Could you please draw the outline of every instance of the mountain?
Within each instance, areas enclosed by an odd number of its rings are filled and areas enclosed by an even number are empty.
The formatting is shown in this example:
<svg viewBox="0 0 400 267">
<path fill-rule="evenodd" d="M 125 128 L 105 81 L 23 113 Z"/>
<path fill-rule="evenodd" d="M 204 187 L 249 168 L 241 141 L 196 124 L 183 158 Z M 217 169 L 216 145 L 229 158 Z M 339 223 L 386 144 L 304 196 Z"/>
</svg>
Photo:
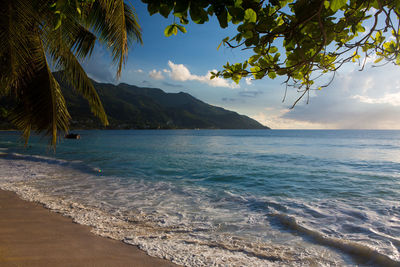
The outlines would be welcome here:
<svg viewBox="0 0 400 267">
<path fill-rule="evenodd" d="M 198 128 L 203 129 L 269 129 L 269 128 L 246 116 L 214 106 L 205 103 L 184 92 L 176 93 L 167 93 L 160 89 L 152 88 L 143 88 L 123 83 L 116 85 L 92 81 L 101 99 L 109 119 L 110 125 L 106 128 L 115 129 L 194 129 Z M 59 74 L 55 72 L 55 76 L 59 82 L 66 100 L 68 109 L 72 117 L 71 128 L 87 129 L 100 128 L 104 128 L 98 119 L 91 114 L 87 101 L 80 96 L 73 90 L 59 79 Z"/>
</svg>

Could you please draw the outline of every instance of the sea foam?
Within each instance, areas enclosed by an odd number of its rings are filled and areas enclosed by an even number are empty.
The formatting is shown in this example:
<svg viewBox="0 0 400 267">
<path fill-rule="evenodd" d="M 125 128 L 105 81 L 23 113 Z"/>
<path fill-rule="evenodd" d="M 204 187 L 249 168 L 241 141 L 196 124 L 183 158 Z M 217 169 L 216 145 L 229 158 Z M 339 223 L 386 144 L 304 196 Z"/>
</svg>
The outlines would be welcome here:
<svg viewBox="0 0 400 267">
<path fill-rule="evenodd" d="M 76 223 L 91 226 L 93 233 L 125 242 L 137 246 L 152 256 L 163 258 L 185 266 L 307 266 L 314 265 L 325 266 L 340 265 L 344 264 L 341 258 L 325 248 L 317 252 L 314 247 L 295 247 L 286 245 L 263 242 L 259 242 L 238 236 L 231 236 L 225 232 L 219 232 L 205 223 L 193 223 L 183 220 L 178 223 L 176 220 L 168 221 L 168 217 L 164 214 L 148 214 L 138 211 L 121 211 L 107 212 L 107 207 L 100 205 L 83 204 L 73 197 L 66 195 L 53 196 L 44 192 L 44 183 L 50 185 L 49 180 L 53 180 L 52 186 L 56 185 L 58 179 L 68 179 L 68 177 L 86 177 L 86 173 L 64 166 L 64 162 L 51 161 L 45 162 L 31 161 L 24 156 L 15 161 L 16 154 L 9 156 L 15 159 L 0 159 L 0 167 L 3 171 L 0 180 L 0 189 L 14 191 L 25 200 L 42 203 L 46 208 L 72 218 Z M 50 192 L 61 188 L 46 188 Z"/>
</svg>

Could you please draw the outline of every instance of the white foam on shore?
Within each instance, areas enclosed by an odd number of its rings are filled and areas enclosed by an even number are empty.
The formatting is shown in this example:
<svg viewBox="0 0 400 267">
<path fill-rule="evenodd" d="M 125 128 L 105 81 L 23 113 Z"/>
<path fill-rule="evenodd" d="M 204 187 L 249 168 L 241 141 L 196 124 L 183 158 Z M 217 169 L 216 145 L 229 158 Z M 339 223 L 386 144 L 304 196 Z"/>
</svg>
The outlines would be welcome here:
<svg viewBox="0 0 400 267">
<path fill-rule="evenodd" d="M 84 179 L 87 174 L 53 162 L 33 162 L 23 159 L 13 160 L 0 158 L 0 189 L 14 191 L 25 200 L 42 203 L 46 208 L 70 217 L 76 222 L 80 224 L 91 226 L 93 233 L 118 240 L 137 246 L 152 256 L 163 258 L 184 266 L 283 266 L 308 266 L 312 265 L 325 266 L 346 265 L 341 256 L 328 249 L 321 248 L 310 244 L 298 246 L 298 241 L 292 246 L 285 244 L 261 242 L 244 237 L 232 236 L 226 232 L 222 232 L 212 228 L 210 224 L 193 222 L 183 219 L 179 220 L 173 216 L 167 216 L 160 211 L 160 214 L 149 214 L 144 211 L 128 209 L 122 209 L 111 213 L 102 208 L 103 203 L 96 205 L 96 198 L 83 204 L 77 196 L 72 197 L 57 186 L 58 180 L 79 179 Z M 82 197 L 91 198 L 85 192 Z M 58 190 L 64 192 L 57 195 Z M 258 221 L 257 217 L 252 219 Z"/>
<path fill-rule="evenodd" d="M 244 213 L 240 205 L 250 200 L 230 192 L 225 192 L 226 196 L 218 199 L 218 205 L 214 205 L 204 196 L 208 193 L 201 188 L 176 188 L 165 182 L 156 182 L 136 181 L 133 185 L 114 177 L 101 177 L 96 171 L 90 172 L 72 168 L 70 162 L 42 157 L 35 157 L 13 154 L 0 159 L 0 189 L 13 191 L 26 200 L 42 203 L 46 208 L 70 217 L 77 223 L 91 226 L 93 233 L 118 240 L 137 246 L 152 256 L 163 258 L 185 266 L 342 266 L 355 264 L 347 255 L 383 266 L 398 266 L 399 253 L 396 253 L 400 243 L 398 239 L 382 231 L 371 229 L 371 233 L 380 236 L 393 245 L 392 249 L 379 243 L 372 246 L 335 237 L 340 235 L 339 229 L 329 229 L 336 231 L 335 235 L 324 234 L 323 221 L 335 219 L 323 208 L 323 204 L 311 206 L 291 200 L 293 206 L 284 206 L 280 203 L 271 199 L 252 201 L 255 206 L 256 212 L 249 210 Z M 267 225 L 267 216 L 278 218 L 281 225 L 295 231 L 296 235 L 286 232 L 280 232 Z M 335 203 L 329 203 L 347 213 L 353 213 L 357 210 Z M 397 226 L 400 222 L 395 208 L 389 223 Z M 245 233 L 249 225 L 259 229 L 259 238 L 256 232 Z M 224 209 L 224 203 L 234 203 L 239 209 Z M 379 215 L 364 212 L 356 215 L 360 217 L 373 217 Z M 308 219 L 304 218 L 305 212 L 312 214 Z M 312 239 L 305 241 L 303 237 Z M 379 217 L 373 220 L 379 222 Z"/>
<path fill-rule="evenodd" d="M 132 245 L 136 245 L 151 256 L 167 259 L 177 264 L 188 266 L 300 266 L 316 265 L 321 266 L 343 265 L 324 257 L 332 255 L 321 255 L 317 259 L 312 251 L 298 250 L 292 247 L 270 244 L 249 243 L 238 238 L 221 240 L 213 242 L 203 241 L 196 235 L 186 232 L 174 232 L 175 229 L 158 229 L 151 224 L 138 221 L 127 221 L 104 212 L 95 208 L 45 195 L 36 189 L 23 185 L 6 184 L 2 183 L 0 189 L 14 191 L 24 200 L 42 203 L 46 208 L 72 218 L 74 222 L 92 227 L 92 232 L 98 235 L 122 241 Z"/>
</svg>

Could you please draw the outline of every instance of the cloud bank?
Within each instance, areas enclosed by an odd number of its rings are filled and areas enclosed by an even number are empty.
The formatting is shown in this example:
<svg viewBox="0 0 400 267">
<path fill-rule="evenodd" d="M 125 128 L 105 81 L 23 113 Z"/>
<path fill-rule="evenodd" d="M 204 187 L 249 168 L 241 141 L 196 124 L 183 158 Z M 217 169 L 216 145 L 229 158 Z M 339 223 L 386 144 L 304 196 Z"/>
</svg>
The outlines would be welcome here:
<svg viewBox="0 0 400 267">
<path fill-rule="evenodd" d="M 287 119 L 316 124 L 326 125 L 330 128 L 351 129 L 400 129 L 400 70 L 391 66 L 386 67 L 372 68 L 362 72 L 356 71 L 352 71 L 345 74 L 339 75 L 331 86 L 320 91 L 310 99 L 310 104 L 296 106 L 294 109 L 281 115 L 282 119 Z"/>
<path fill-rule="evenodd" d="M 171 61 L 168 61 L 168 65 L 169 69 L 163 69 L 163 71 L 159 70 L 152 70 L 149 74 L 150 77 L 157 80 L 161 80 L 164 79 L 163 73 L 167 74 L 172 80 L 177 81 L 183 82 L 188 81 L 197 81 L 208 85 L 212 87 L 240 88 L 240 86 L 232 82 L 219 77 L 215 78 L 211 80 L 211 72 L 217 72 L 214 70 L 208 71 L 205 75 L 201 76 L 193 74 L 190 71 L 185 65 L 181 64 L 176 64 Z"/>
<path fill-rule="evenodd" d="M 160 80 L 164 79 L 164 76 L 163 76 L 161 71 L 158 71 L 154 69 L 153 70 L 149 72 L 149 77 L 151 77 L 151 78 L 156 80 Z"/>
</svg>

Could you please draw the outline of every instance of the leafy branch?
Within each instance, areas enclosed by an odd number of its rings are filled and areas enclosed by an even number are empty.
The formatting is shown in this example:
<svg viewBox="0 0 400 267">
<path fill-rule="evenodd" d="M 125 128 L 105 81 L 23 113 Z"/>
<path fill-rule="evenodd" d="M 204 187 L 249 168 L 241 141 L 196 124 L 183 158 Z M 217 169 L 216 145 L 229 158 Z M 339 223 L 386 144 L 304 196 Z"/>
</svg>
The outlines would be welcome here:
<svg viewBox="0 0 400 267">
<path fill-rule="evenodd" d="M 231 79 L 237 83 L 243 78 L 251 76 L 255 79 L 262 79 L 266 77 L 274 79 L 278 76 L 286 77 L 285 81 L 286 87 L 295 87 L 300 94 L 299 98 L 294 102 L 292 109 L 304 96 L 309 95 L 310 90 L 320 90 L 330 84 L 334 78 L 336 71 L 346 63 L 353 62 L 359 62 L 360 70 L 364 69 L 368 57 L 377 56 L 374 65 L 384 60 L 386 65 L 391 62 L 396 65 L 400 64 L 400 26 L 399 22 L 400 14 L 400 0 L 368 0 L 364 1 L 354 0 L 313 0 L 309 1 L 301 0 L 276 0 L 272 1 L 250 0 L 177 1 L 161 0 L 156 1 L 142 0 L 148 7 L 150 14 L 160 13 L 166 18 L 170 15 L 179 18 L 182 24 L 187 24 L 190 18 L 193 22 L 200 24 L 207 22 L 210 16 L 217 16 L 221 28 L 226 28 L 229 23 L 237 24 L 237 35 L 224 38 L 218 48 L 223 45 L 233 49 L 252 50 L 252 55 L 244 62 L 232 64 L 228 63 L 224 65 L 222 70 L 212 74 L 211 78 L 220 77 Z M 364 57 L 363 62 L 359 61 Z"/>
</svg>

